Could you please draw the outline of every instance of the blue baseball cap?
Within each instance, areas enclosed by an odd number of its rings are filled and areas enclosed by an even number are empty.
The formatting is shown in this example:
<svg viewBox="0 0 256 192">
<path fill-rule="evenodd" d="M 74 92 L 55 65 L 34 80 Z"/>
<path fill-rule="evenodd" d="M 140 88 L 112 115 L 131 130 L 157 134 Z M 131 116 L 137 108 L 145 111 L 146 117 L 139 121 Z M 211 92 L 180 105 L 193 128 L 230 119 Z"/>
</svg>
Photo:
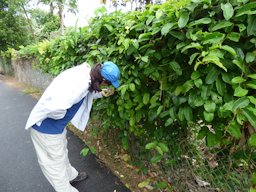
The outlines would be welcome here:
<svg viewBox="0 0 256 192">
<path fill-rule="evenodd" d="M 107 62 L 104 62 L 101 70 L 101 74 L 103 78 L 110 82 L 111 82 L 112 85 L 116 88 L 117 88 L 121 85 L 120 84 L 118 80 L 120 76 L 120 71 L 117 65 L 110 61 L 105 61 Z"/>
</svg>

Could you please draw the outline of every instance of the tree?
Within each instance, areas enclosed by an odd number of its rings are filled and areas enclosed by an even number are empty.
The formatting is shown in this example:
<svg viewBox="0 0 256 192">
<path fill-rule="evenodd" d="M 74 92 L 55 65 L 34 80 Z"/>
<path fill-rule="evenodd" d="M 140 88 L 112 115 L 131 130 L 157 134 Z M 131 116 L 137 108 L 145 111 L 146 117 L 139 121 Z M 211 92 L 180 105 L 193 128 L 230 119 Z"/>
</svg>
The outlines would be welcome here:
<svg viewBox="0 0 256 192">
<path fill-rule="evenodd" d="M 114 7 L 127 6 L 127 4 L 130 4 L 131 8 L 131 10 L 136 10 L 144 8 L 146 5 L 153 4 L 160 4 L 165 0 L 109 0 Z M 100 0 L 101 4 L 107 4 L 107 0 Z"/>
<path fill-rule="evenodd" d="M 52 33 L 57 31 L 60 29 L 60 25 L 59 18 L 57 15 L 50 13 L 40 9 L 32 9 L 34 10 L 30 10 L 31 19 L 33 20 L 33 24 L 35 29 L 36 37 L 40 40 L 50 37 Z"/>
<path fill-rule="evenodd" d="M 64 28 L 63 13 L 65 6 L 68 10 L 69 11 L 75 13 L 77 12 L 77 0 L 39 0 L 39 3 L 44 3 L 42 4 L 49 5 L 50 7 L 50 12 L 52 15 L 54 10 L 57 6 L 58 10 L 58 13 L 60 25 L 61 34 L 63 35 L 64 33 Z"/>
<path fill-rule="evenodd" d="M 15 2 L 11 2 L 7 0 L 0 0 L 0 51 L 5 51 L 9 48 L 17 48 L 21 45 L 27 45 L 30 41 L 31 43 L 31 34 L 29 31 L 29 27 L 25 17 L 24 17 L 22 13 L 18 11 L 19 9 L 16 4 L 17 0 Z"/>
</svg>

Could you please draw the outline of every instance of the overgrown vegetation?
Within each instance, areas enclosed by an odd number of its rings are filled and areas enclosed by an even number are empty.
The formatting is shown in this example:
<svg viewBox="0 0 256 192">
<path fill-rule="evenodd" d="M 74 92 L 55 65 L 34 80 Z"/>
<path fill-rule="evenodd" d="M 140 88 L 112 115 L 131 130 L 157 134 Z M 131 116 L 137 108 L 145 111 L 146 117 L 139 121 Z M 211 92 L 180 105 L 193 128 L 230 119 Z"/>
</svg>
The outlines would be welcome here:
<svg viewBox="0 0 256 192">
<path fill-rule="evenodd" d="M 202 168 L 211 169 L 220 177 L 219 171 L 232 175 L 231 180 L 237 180 L 231 187 L 224 184 L 219 184 L 222 190 L 234 190 L 247 191 L 249 183 L 249 179 L 240 182 L 236 179 L 240 172 L 245 172 L 247 176 L 254 169 L 256 140 L 256 108 L 255 90 L 256 86 L 256 1 L 240 0 L 221 1 L 211 0 L 197 0 L 185 1 L 168 1 L 162 5 L 152 6 L 141 12 L 132 12 L 125 14 L 118 12 L 107 14 L 103 9 L 99 10 L 96 17 L 92 19 L 89 26 L 70 31 L 64 36 L 59 37 L 52 41 L 45 41 L 38 44 L 26 47 L 20 50 L 20 56 L 35 56 L 40 62 L 40 68 L 45 72 L 55 75 L 66 69 L 86 61 L 92 64 L 108 60 L 112 60 L 120 66 L 122 72 L 121 79 L 122 84 L 115 96 L 97 102 L 95 110 L 102 121 L 101 130 L 107 131 L 114 128 L 118 130 L 120 141 L 124 149 L 130 152 L 134 161 L 157 163 L 168 173 L 168 169 L 173 167 L 185 157 L 181 148 L 185 142 L 186 148 L 196 151 L 197 157 L 186 156 L 194 165 L 194 169 Z M 219 167 L 221 161 L 227 167 L 232 167 L 235 173 Z M 211 185 L 215 186 L 215 182 L 206 176 Z M 206 158 L 213 154 L 214 160 Z M 256 184 L 255 179 L 252 179 L 252 186 Z M 197 172 L 202 178 L 202 171 Z M 167 187 L 166 183 L 159 186 Z M 175 153 L 176 160 L 172 158 Z"/>
</svg>

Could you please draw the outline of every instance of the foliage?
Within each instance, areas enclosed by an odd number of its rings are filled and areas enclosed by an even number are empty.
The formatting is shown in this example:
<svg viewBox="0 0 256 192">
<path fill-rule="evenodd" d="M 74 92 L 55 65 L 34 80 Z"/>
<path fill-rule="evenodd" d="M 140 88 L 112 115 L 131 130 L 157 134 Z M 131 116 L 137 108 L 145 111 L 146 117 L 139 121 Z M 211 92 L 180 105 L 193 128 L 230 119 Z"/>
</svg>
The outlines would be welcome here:
<svg viewBox="0 0 256 192">
<path fill-rule="evenodd" d="M 50 36 L 52 32 L 55 32 L 59 30 L 60 28 L 59 19 L 57 15 L 53 15 L 49 13 L 39 9 L 35 9 L 30 11 L 32 19 L 34 20 L 34 24 L 36 29 L 36 37 L 40 40 L 46 39 L 50 39 Z"/>
<path fill-rule="evenodd" d="M 0 0 L 0 47 L 0 51 L 5 51 L 9 48 L 16 48 L 16 49 L 21 45 L 26 45 L 30 43 L 31 34 L 28 29 L 29 29 L 26 20 L 22 15 L 17 12 L 16 5 L 10 1 L 2 0 Z"/>
<path fill-rule="evenodd" d="M 103 130 L 113 127 L 120 128 L 120 139 L 125 149 L 132 151 L 133 146 L 144 146 L 136 154 L 138 158 L 149 158 L 153 163 L 162 162 L 168 164 L 168 154 L 178 145 L 177 138 L 186 138 L 190 130 L 189 122 L 195 122 L 200 128 L 197 134 L 197 140 L 204 139 L 208 147 L 216 147 L 224 150 L 227 156 L 241 150 L 247 142 L 252 149 L 256 146 L 255 128 L 256 110 L 255 87 L 256 79 L 255 67 L 256 57 L 256 1 L 240 0 L 221 1 L 213 0 L 192 0 L 191 2 L 187 1 L 167 2 L 162 5 L 152 6 L 141 12 L 134 11 L 126 14 L 118 12 L 107 14 L 102 8 L 91 21 L 89 26 L 78 30 L 73 30 L 49 43 L 35 54 L 41 62 L 40 67 L 46 72 L 56 75 L 66 69 L 85 61 L 95 63 L 107 60 L 112 60 L 120 66 L 122 72 L 121 79 L 122 84 L 115 96 L 97 102 L 96 109 L 104 119 L 102 126 Z M 146 150 L 152 150 L 151 154 Z M 239 155 L 237 159 L 244 157 Z"/>
</svg>

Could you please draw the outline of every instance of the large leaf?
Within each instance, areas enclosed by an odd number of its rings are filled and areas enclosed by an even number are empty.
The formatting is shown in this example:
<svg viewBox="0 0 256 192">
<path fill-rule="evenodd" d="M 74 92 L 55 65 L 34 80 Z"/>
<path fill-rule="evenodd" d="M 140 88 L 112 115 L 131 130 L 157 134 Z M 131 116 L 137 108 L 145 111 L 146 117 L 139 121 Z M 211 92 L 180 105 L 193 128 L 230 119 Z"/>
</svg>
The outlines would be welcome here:
<svg viewBox="0 0 256 192">
<path fill-rule="evenodd" d="M 224 46 L 220 46 L 220 49 L 222 49 L 230 53 L 234 56 L 238 55 L 237 54 L 235 50 L 235 49 L 230 46 L 226 45 L 222 45 Z"/>
<path fill-rule="evenodd" d="M 202 38 L 202 44 L 212 44 L 217 45 L 215 44 L 222 43 L 224 41 L 225 35 L 222 33 L 218 32 L 215 32 L 207 34 Z"/>
<path fill-rule="evenodd" d="M 228 21 L 222 21 L 213 26 L 212 31 L 214 31 L 224 28 L 234 25 L 230 22 Z"/>
<path fill-rule="evenodd" d="M 253 147 L 256 147 L 256 134 L 252 134 L 254 135 L 251 135 L 248 141 L 249 145 Z"/>
<path fill-rule="evenodd" d="M 204 105 L 204 108 L 206 112 L 213 113 L 216 109 L 216 104 L 211 100 L 207 100 Z"/>
<path fill-rule="evenodd" d="M 238 76 L 236 77 L 235 77 L 230 81 L 234 84 L 238 84 L 242 83 L 246 81 L 247 80 L 242 77 Z"/>
<path fill-rule="evenodd" d="M 166 24 L 165 24 L 161 30 L 161 34 L 164 36 L 168 34 L 168 33 L 171 29 L 174 25 L 175 26 L 176 23 L 168 23 Z"/>
<path fill-rule="evenodd" d="M 253 16 L 248 16 L 248 21 L 247 32 L 248 36 L 253 35 L 255 36 L 256 32 L 256 19 L 255 15 L 251 15 Z M 256 12 L 255 13 L 256 15 Z"/>
<path fill-rule="evenodd" d="M 188 49 L 194 48 L 199 49 L 203 48 L 203 46 L 202 46 L 198 43 L 192 42 L 192 43 L 184 47 L 183 48 L 181 51 L 182 53 Z"/>
<path fill-rule="evenodd" d="M 188 24 L 190 25 L 187 26 L 191 27 L 197 25 L 204 24 L 208 24 L 212 22 L 213 21 L 209 18 L 201 18 L 203 19 L 199 19 Z"/>
<path fill-rule="evenodd" d="M 227 68 L 221 63 L 219 58 L 215 56 L 211 56 L 209 55 L 205 57 L 204 57 L 202 61 L 206 63 L 214 63 L 215 64 L 226 71 L 227 71 Z"/>
<path fill-rule="evenodd" d="M 219 72 L 215 67 L 211 67 L 211 68 L 208 73 L 205 80 L 206 84 L 211 84 L 216 81 L 217 78 L 219 74 Z"/>
<path fill-rule="evenodd" d="M 241 34 L 236 32 L 232 32 L 230 33 L 225 37 L 228 39 L 235 42 L 239 42 L 241 35 Z"/>
<path fill-rule="evenodd" d="M 186 26 L 188 22 L 189 18 L 189 12 L 184 11 L 184 13 L 183 11 L 178 21 L 178 24 L 179 28 L 182 28 Z"/>
<path fill-rule="evenodd" d="M 237 139 L 239 139 L 241 136 L 241 132 L 240 128 L 241 130 L 241 125 L 240 125 L 234 120 L 233 119 L 227 127 L 227 132 L 231 135 Z"/>
<path fill-rule="evenodd" d="M 255 129 L 256 127 L 256 120 L 255 122 L 256 117 L 254 113 L 249 110 L 245 108 L 243 109 L 242 110 L 242 111 L 245 116 L 250 123 Z"/>
<path fill-rule="evenodd" d="M 228 19 L 232 18 L 233 14 L 234 14 L 234 10 L 232 5 L 229 3 L 225 3 L 227 4 L 221 4 L 221 8 L 223 12 L 223 15 L 226 20 L 230 20 Z"/>
<path fill-rule="evenodd" d="M 232 109 L 233 113 L 234 112 L 238 109 L 240 109 L 244 108 L 249 105 L 250 102 L 248 98 L 247 97 L 243 97 L 241 98 L 240 98 L 234 102 Z"/>
<path fill-rule="evenodd" d="M 150 100 L 150 96 L 149 93 L 145 93 L 143 96 L 143 102 L 146 106 L 148 104 Z"/>
<path fill-rule="evenodd" d="M 170 61 L 170 65 L 171 67 L 179 76 L 182 75 L 182 70 L 180 66 L 176 61 L 172 61 L 171 63 Z"/>
<path fill-rule="evenodd" d="M 255 11 L 252 10 L 256 8 L 256 2 L 252 2 L 247 4 L 246 4 L 238 8 L 236 16 L 237 17 L 241 16 L 245 14 L 255 14 Z"/>
<path fill-rule="evenodd" d="M 207 146 L 212 147 L 218 145 L 220 142 L 220 138 L 221 140 L 220 136 L 211 132 L 209 132 L 206 138 L 206 142 Z"/>
<path fill-rule="evenodd" d="M 243 97 L 247 95 L 248 91 L 247 89 L 243 89 L 243 88 L 239 86 L 235 89 L 234 94 L 234 96 L 239 97 Z"/>
</svg>

